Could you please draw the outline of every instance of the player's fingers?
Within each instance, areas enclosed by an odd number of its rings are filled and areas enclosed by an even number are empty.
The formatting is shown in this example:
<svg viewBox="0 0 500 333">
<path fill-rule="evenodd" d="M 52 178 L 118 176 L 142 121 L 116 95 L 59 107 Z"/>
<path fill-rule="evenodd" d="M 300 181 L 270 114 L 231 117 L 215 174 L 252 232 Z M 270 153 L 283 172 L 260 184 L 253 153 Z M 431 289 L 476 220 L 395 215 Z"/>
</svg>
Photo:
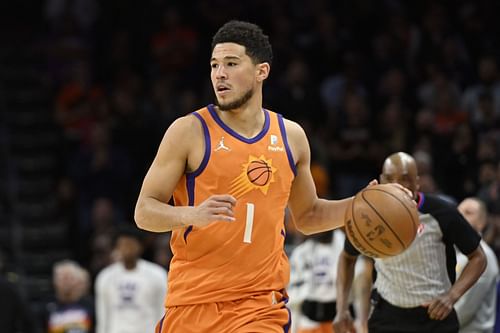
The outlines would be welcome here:
<svg viewBox="0 0 500 333">
<path fill-rule="evenodd" d="M 235 221 L 235 217 L 226 215 L 218 214 L 216 215 L 214 215 L 215 220 L 220 221 L 229 222 L 233 222 Z"/>
<path fill-rule="evenodd" d="M 211 201 L 210 206 L 210 207 L 219 208 L 226 208 L 230 210 L 233 210 L 234 207 L 233 206 L 230 202 L 220 201 Z"/>
<path fill-rule="evenodd" d="M 226 207 L 222 206 L 220 207 L 216 207 L 212 209 L 212 213 L 216 214 L 217 215 L 221 215 L 234 216 L 234 213 L 231 207 Z"/>
<path fill-rule="evenodd" d="M 209 198 L 215 201 L 222 202 L 227 202 L 234 206 L 236 203 L 236 199 L 231 195 L 227 194 L 224 194 L 220 195 L 213 195 Z"/>
</svg>

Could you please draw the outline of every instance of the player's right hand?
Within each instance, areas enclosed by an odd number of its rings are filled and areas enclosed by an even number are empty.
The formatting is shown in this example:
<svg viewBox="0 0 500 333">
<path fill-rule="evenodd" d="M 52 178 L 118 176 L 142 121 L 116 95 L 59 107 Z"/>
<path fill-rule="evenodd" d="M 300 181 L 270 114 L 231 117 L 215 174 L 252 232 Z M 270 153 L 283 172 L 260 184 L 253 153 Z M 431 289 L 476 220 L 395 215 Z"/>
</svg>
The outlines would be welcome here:
<svg viewBox="0 0 500 333">
<path fill-rule="evenodd" d="M 193 217 L 193 221 L 192 225 L 202 227 L 216 221 L 235 222 L 234 211 L 234 207 L 236 203 L 236 199 L 232 195 L 224 194 L 222 195 L 213 195 L 211 196 L 199 205 L 195 207 L 195 213 Z"/>
<path fill-rule="evenodd" d="M 354 323 L 352 318 L 348 310 L 342 313 L 337 313 L 333 323 L 334 331 L 336 333 L 353 333 L 355 332 Z"/>
</svg>

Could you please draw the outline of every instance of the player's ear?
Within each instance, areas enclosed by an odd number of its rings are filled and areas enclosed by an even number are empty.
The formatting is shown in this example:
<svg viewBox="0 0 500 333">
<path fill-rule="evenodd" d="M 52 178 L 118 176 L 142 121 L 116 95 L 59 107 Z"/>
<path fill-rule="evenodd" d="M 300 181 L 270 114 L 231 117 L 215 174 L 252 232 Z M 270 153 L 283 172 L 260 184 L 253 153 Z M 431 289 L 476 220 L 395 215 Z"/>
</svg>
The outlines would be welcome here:
<svg viewBox="0 0 500 333">
<path fill-rule="evenodd" d="M 270 70 L 270 64 L 266 62 L 262 63 L 261 63 L 256 66 L 256 73 L 257 81 L 259 82 L 263 82 L 269 76 Z"/>
</svg>

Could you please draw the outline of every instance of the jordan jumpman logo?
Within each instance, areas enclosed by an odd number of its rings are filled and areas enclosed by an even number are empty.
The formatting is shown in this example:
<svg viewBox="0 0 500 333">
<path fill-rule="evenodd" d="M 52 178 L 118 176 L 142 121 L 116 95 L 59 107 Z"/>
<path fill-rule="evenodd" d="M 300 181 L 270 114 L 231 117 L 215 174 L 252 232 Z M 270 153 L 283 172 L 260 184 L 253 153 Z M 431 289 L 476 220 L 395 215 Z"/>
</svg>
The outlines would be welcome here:
<svg viewBox="0 0 500 333">
<path fill-rule="evenodd" d="M 230 151 L 231 149 L 229 147 L 225 146 L 224 141 L 224 137 L 221 137 L 221 138 L 218 145 L 214 150 L 216 152 L 220 150 Z"/>
</svg>

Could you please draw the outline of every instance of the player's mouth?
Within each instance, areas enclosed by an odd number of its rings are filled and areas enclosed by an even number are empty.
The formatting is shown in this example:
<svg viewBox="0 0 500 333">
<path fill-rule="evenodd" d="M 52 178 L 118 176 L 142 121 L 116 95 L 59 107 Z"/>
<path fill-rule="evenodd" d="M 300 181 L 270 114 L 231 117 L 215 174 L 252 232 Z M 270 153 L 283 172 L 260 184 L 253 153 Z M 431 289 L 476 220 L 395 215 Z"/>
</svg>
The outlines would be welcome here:
<svg viewBox="0 0 500 333">
<path fill-rule="evenodd" d="M 218 95 L 223 96 L 230 92 L 231 90 L 231 89 L 228 85 L 220 84 L 216 86 L 216 90 Z"/>
</svg>

